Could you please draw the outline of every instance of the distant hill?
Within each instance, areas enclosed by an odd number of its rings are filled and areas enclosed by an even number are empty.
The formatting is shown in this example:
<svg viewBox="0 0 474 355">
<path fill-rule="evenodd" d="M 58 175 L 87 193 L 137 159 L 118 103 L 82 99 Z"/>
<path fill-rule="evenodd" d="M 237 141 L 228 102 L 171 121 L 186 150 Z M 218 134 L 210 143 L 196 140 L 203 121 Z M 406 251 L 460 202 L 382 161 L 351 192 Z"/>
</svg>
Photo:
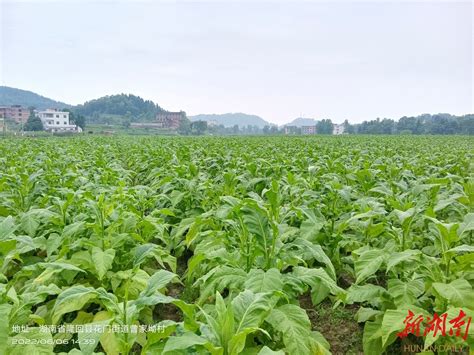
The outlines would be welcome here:
<svg viewBox="0 0 474 355">
<path fill-rule="evenodd" d="M 258 126 L 260 129 L 261 127 L 273 125 L 262 118 L 256 115 L 251 115 L 243 113 L 227 113 L 223 114 L 201 114 L 194 116 L 189 116 L 190 121 L 197 121 L 201 120 L 206 121 L 216 121 L 217 123 L 226 127 L 231 127 L 237 125 L 243 127 L 249 125 L 254 126 Z"/>
<path fill-rule="evenodd" d="M 4 86 L 0 86 L 0 105 L 21 105 L 25 107 L 34 107 L 41 110 L 49 108 L 70 108 L 71 105 L 44 97 L 33 92 L 10 87 Z"/>
<path fill-rule="evenodd" d="M 294 126 L 298 127 L 307 126 L 312 126 L 316 125 L 317 121 L 315 119 L 311 118 L 305 118 L 299 117 L 290 122 L 284 125 L 289 126 Z"/>
<path fill-rule="evenodd" d="M 61 102 L 50 99 L 29 91 L 4 86 L 0 86 L 0 105 L 21 105 L 27 107 L 34 107 L 37 109 L 58 108 L 60 109 L 67 108 L 71 109 L 74 113 L 85 116 L 89 122 L 106 123 L 122 123 L 125 118 L 131 122 L 142 121 L 151 121 L 155 119 L 157 113 L 165 110 L 150 100 L 145 100 L 141 97 L 129 94 L 122 94 L 106 96 L 97 99 L 91 100 L 79 105 L 74 106 Z"/>
</svg>

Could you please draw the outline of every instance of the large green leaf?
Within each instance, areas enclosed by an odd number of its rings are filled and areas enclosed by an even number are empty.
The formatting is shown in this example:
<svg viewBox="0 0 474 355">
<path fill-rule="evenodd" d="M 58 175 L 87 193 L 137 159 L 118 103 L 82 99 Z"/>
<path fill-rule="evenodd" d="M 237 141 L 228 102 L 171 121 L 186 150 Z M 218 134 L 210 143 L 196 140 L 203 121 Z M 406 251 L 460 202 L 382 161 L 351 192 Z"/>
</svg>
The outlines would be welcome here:
<svg viewBox="0 0 474 355">
<path fill-rule="evenodd" d="M 315 306 L 319 304 L 328 297 L 331 292 L 330 291 L 330 290 L 321 279 L 314 279 L 311 285 L 311 298 L 313 305 L 314 306 Z"/>
<path fill-rule="evenodd" d="M 270 227 L 270 223 L 266 211 L 257 204 L 256 202 L 252 201 L 249 205 L 242 208 L 243 216 L 243 220 L 250 233 L 256 236 L 262 248 L 267 249 L 270 244 L 272 239 L 272 235 Z"/>
<path fill-rule="evenodd" d="M 269 348 L 270 347 L 264 346 L 258 353 L 257 355 L 285 355 L 285 353 L 281 350 L 274 351 Z"/>
<path fill-rule="evenodd" d="M 383 311 L 376 310 L 371 308 L 368 308 L 360 307 L 355 316 L 355 318 L 359 323 L 364 322 L 364 323 L 370 320 L 381 314 L 383 314 Z"/>
<path fill-rule="evenodd" d="M 163 339 L 170 337 L 177 329 L 178 323 L 170 320 L 166 320 L 158 323 L 162 330 L 163 331 L 157 332 L 147 332 L 147 339 L 146 343 L 143 347 L 142 354 L 148 354 L 148 350 L 155 344 L 159 342 Z"/>
<path fill-rule="evenodd" d="M 399 221 L 401 225 L 405 225 L 409 222 L 412 217 L 414 217 L 416 211 L 415 208 L 411 208 L 405 211 L 402 211 L 395 209 L 393 212 Z"/>
<path fill-rule="evenodd" d="M 422 253 L 418 250 L 405 250 L 402 252 L 396 252 L 391 255 L 390 256 L 387 260 L 387 272 L 388 272 L 394 267 L 403 262 L 414 262 L 419 261 L 419 255 Z"/>
<path fill-rule="evenodd" d="M 156 244 L 148 243 L 146 244 L 142 244 L 135 248 L 133 255 L 133 265 L 136 267 L 140 266 L 143 263 L 148 259 L 153 258 L 164 268 L 166 263 L 171 269 L 171 270 L 176 271 L 176 258 L 170 254 L 160 246 Z"/>
<path fill-rule="evenodd" d="M 6 351 L 8 344 L 8 336 L 10 332 L 10 314 L 12 307 L 12 305 L 5 303 L 1 304 L 0 305 L 0 354 L 5 354 L 8 352 Z"/>
<path fill-rule="evenodd" d="M 99 321 L 95 321 L 91 323 L 88 323 L 88 326 L 94 327 L 97 326 L 101 329 L 105 329 L 103 333 L 97 330 L 89 331 L 85 330 L 78 333 L 79 346 L 83 355 L 89 355 L 93 354 L 101 338 L 107 331 L 107 326 L 112 320 L 111 318 L 103 320 Z"/>
<path fill-rule="evenodd" d="M 0 254 L 6 255 L 10 252 L 16 248 L 17 242 L 16 240 L 12 239 L 7 239 L 5 240 L 0 240 Z"/>
<path fill-rule="evenodd" d="M 146 287 L 150 278 L 149 274 L 145 271 L 141 269 L 137 270 L 130 270 L 120 271 L 115 273 L 111 273 L 109 277 L 111 282 L 113 292 L 119 296 L 124 297 L 127 292 L 130 299 L 135 299 Z"/>
<path fill-rule="evenodd" d="M 440 237 L 440 242 L 449 246 L 458 241 L 459 237 L 457 233 L 459 227 L 459 223 L 444 223 L 435 218 L 429 217 L 425 217 L 434 223 L 437 228 L 438 233 Z"/>
<path fill-rule="evenodd" d="M 258 293 L 256 294 L 250 290 L 245 290 L 235 297 L 232 301 L 232 306 L 234 313 L 236 324 L 236 334 L 247 328 L 252 328 L 259 327 L 263 320 L 268 314 L 273 305 L 271 300 L 273 294 L 269 293 Z"/>
<path fill-rule="evenodd" d="M 280 272 L 277 269 L 273 268 L 266 271 L 259 269 L 252 269 L 249 273 L 247 278 L 244 284 L 245 289 L 251 290 L 256 293 L 263 292 L 279 291 L 283 289 L 283 284 Z"/>
<path fill-rule="evenodd" d="M 385 347 L 395 341 L 397 333 L 405 329 L 405 324 L 404 322 L 408 315 L 408 310 L 414 313 L 415 317 L 420 316 L 426 317 L 428 315 L 426 311 L 422 309 L 415 306 L 405 305 L 403 306 L 405 307 L 393 310 L 391 309 L 385 312 L 382 322 L 381 331 L 382 346 Z M 420 324 L 420 334 L 422 334 L 422 329 Z"/>
<path fill-rule="evenodd" d="M 312 240 L 318 233 L 323 227 L 325 222 L 322 216 L 316 216 L 315 212 L 307 208 L 301 208 L 301 212 L 307 217 L 301 224 L 300 229 L 300 233 L 302 237 L 308 240 Z"/>
<path fill-rule="evenodd" d="M 236 355 L 241 353 L 245 346 L 246 340 L 248 335 L 260 329 L 258 328 L 246 328 L 233 335 L 228 343 L 227 350 L 229 355 Z"/>
<path fill-rule="evenodd" d="M 142 293 L 142 295 L 151 295 L 158 290 L 162 289 L 168 285 L 171 281 L 175 280 L 179 280 L 177 275 L 173 273 L 166 270 L 159 270 L 153 274 L 149 279 L 147 285 L 145 289 Z"/>
<path fill-rule="evenodd" d="M 363 339 L 363 346 L 364 354 L 383 354 L 382 348 L 383 350 L 382 341 L 382 327 L 381 323 L 377 322 L 366 322 L 364 326 Z"/>
<path fill-rule="evenodd" d="M 411 280 L 406 282 L 396 279 L 390 279 L 388 282 L 388 291 L 393 298 L 397 307 L 401 307 L 408 304 L 415 304 L 418 297 L 424 293 L 425 287 L 423 280 L 419 279 Z"/>
<path fill-rule="evenodd" d="M 104 251 L 100 248 L 94 246 L 91 253 L 92 261 L 94 262 L 94 266 L 98 276 L 99 280 L 103 280 L 102 279 L 106 273 L 112 266 L 115 254 L 115 249 L 108 249 Z"/>
<path fill-rule="evenodd" d="M 464 245 L 461 245 L 450 249 L 446 252 L 461 253 L 473 253 L 474 251 L 474 246 L 470 245 L 462 244 Z"/>
<path fill-rule="evenodd" d="M 6 239 L 8 237 L 16 230 L 18 226 L 16 225 L 14 220 L 12 216 L 8 216 L 0 222 L 0 240 Z"/>
<path fill-rule="evenodd" d="M 328 275 L 324 269 L 320 268 L 316 268 L 312 269 L 301 267 L 296 267 L 293 273 L 294 277 L 298 279 L 312 287 L 313 286 L 317 285 L 319 281 L 325 285 L 333 295 L 343 294 L 346 292 L 337 285 L 335 281 Z"/>
<path fill-rule="evenodd" d="M 379 302 L 380 297 L 387 292 L 383 287 L 376 285 L 370 284 L 362 285 L 357 285 L 353 284 L 347 291 L 346 303 L 350 304 L 355 303 L 360 303 L 367 302 L 373 304 Z"/>
<path fill-rule="evenodd" d="M 472 287 L 469 282 L 463 279 L 457 279 L 448 284 L 444 283 L 433 283 L 433 288 L 440 296 L 449 301 L 452 306 L 459 307 L 466 307 L 474 309 L 474 302 L 473 291 Z"/>
<path fill-rule="evenodd" d="M 356 282 L 358 285 L 375 274 L 380 268 L 387 258 L 387 253 L 383 250 L 376 249 L 372 249 L 364 252 L 358 257 L 354 264 L 357 277 Z"/>
<path fill-rule="evenodd" d="M 73 286 L 61 292 L 57 298 L 54 306 L 52 312 L 52 321 L 56 325 L 63 315 L 70 312 L 82 309 L 88 302 L 97 297 L 97 293 L 95 289 L 91 287 L 87 287 L 80 285 L 76 285 L 78 286 Z"/>
<path fill-rule="evenodd" d="M 275 330 L 281 332 L 286 351 L 290 354 L 299 354 L 303 355 L 310 354 L 322 354 L 325 347 L 312 336 L 310 321 L 305 311 L 301 308 L 292 304 L 287 304 L 273 309 L 266 320 Z"/>
<path fill-rule="evenodd" d="M 214 295 L 216 291 L 221 292 L 226 288 L 230 290 L 241 290 L 247 278 L 247 273 L 241 269 L 224 266 L 219 266 L 210 271 L 210 272 L 196 281 L 195 285 L 201 285 L 200 292 L 199 302 L 202 302 L 209 297 Z"/>
<path fill-rule="evenodd" d="M 288 245 L 292 248 L 297 247 L 299 248 L 299 253 L 301 253 L 301 257 L 305 260 L 309 260 L 313 259 L 320 263 L 325 265 L 327 273 L 336 281 L 336 275 L 334 267 L 331 261 L 324 251 L 320 245 L 311 242 L 307 240 L 300 238 L 295 239 L 292 243 Z"/>
<path fill-rule="evenodd" d="M 172 281 L 178 279 L 177 275 L 166 270 L 159 270 L 152 276 L 148 280 L 146 288 L 140 293 L 137 299 L 131 302 L 131 303 L 135 308 L 132 309 L 132 313 L 131 317 L 135 318 L 138 312 L 142 310 L 146 306 L 152 306 L 158 304 L 164 304 L 175 303 L 176 300 L 172 297 L 167 296 L 158 291 L 162 289 Z M 180 302 L 177 306 L 186 306 L 186 304 Z"/>
<path fill-rule="evenodd" d="M 46 242 L 46 246 L 47 256 L 50 257 L 53 253 L 57 251 L 63 242 L 63 240 L 61 236 L 57 233 L 50 233 Z"/>
<path fill-rule="evenodd" d="M 458 235 L 461 237 L 463 237 L 466 232 L 467 235 L 467 232 L 472 231 L 474 230 L 474 213 L 470 213 L 466 214 L 463 221 L 460 225 L 458 231 Z"/>
<path fill-rule="evenodd" d="M 40 221 L 38 220 L 34 214 L 27 213 L 22 216 L 22 217 L 20 221 L 20 228 L 30 236 L 34 236 L 37 230 L 40 225 Z"/>
<path fill-rule="evenodd" d="M 30 305 L 43 302 L 48 296 L 56 295 L 62 292 L 59 287 L 52 283 L 46 286 L 33 283 L 23 289 L 21 296 L 23 306 Z"/>
<path fill-rule="evenodd" d="M 45 223 L 53 222 L 53 221 L 58 215 L 54 212 L 53 212 L 48 209 L 31 209 L 23 214 L 20 221 L 20 226 L 29 236 L 34 237 L 37 231 L 40 224 Z"/>
<path fill-rule="evenodd" d="M 75 237 L 82 233 L 86 228 L 86 226 L 85 222 L 81 221 L 80 221 L 65 226 L 62 232 L 62 238 L 66 239 Z"/>
<path fill-rule="evenodd" d="M 204 346 L 210 342 L 205 338 L 197 335 L 191 332 L 185 332 L 183 335 L 170 337 L 167 341 L 162 354 L 178 354 L 180 350 L 188 350 L 198 345 Z"/>
<path fill-rule="evenodd" d="M 100 344 L 106 353 L 107 354 L 116 355 L 120 354 L 121 347 L 120 349 L 121 344 L 119 340 L 119 335 L 106 328 L 106 330 L 100 337 Z M 112 313 L 105 311 L 100 311 L 94 315 L 93 321 L 98 323 L 110 321 L 114 317 Z"/>
<path fill-rule="evenodd" d="M 65 271 L 65 270 L 81 272 L 85 272 L 85 271 L 72 264 L 67 262 L 57 261 L 58 262 L 40 263 L 37 265 L 43 268 L 60 271 Z"/>
<path fill-rule="evenodd" d="M 38 267 L 39 266 L 45 269 L 34 281 L 35 283 L 42 284 L 46 283 L 52 276 L 58 273 L 65 271 L 70 271 L 76 273 L 80 272 L 85 273 L 85 271 L 81 269 L 74 265 L 67 262 L 57 261 L 59 262 L 42 263 L 38 263 Z"/>
</svg>

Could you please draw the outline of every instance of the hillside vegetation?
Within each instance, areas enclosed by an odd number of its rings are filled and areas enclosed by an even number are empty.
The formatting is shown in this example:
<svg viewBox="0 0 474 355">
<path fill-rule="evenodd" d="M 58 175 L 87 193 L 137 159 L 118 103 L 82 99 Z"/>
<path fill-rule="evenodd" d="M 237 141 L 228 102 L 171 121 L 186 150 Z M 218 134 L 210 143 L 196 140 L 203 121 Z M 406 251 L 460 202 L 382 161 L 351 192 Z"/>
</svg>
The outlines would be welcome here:
<svg viewBox="0 0 474 355">
<path fill-rule="evenodd" d="M 107 117 L 114 119 L 126 118 L 132 122 L 137 121 L 146 121 L 153 120 L 158 112 L 162 112 L 163 110 L 159 105 L 150 100 L 145 100 L 141 97 L 129 94 L 121 94 L 115 95 L 105 96 L 94 100 L 88 101 L 81 105 L 75 106 L 74 111 L 85 116 L 92 122 L 100 121 Z"/>
<path fill-rule="evenodd" d="M 0 86 L 0 105 L 21 105 L 25 107 L 33 107 L 41 110 L 49 108 L 57 108 L 61 109 L 66 108 L 70 108 L 71 105 L 44 97 L 33 92 L 5 86 Z"/>
</svg>

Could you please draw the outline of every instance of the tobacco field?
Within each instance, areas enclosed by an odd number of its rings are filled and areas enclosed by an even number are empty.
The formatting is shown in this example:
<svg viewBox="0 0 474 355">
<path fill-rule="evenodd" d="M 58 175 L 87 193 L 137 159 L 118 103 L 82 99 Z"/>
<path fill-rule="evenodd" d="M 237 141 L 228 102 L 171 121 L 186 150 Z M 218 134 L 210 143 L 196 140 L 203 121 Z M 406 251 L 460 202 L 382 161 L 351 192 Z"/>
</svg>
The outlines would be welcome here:
<svg viewBox="0 0 474 355">
<path fill-rule="evenodd" d="M 0 139 L 0 354 L 243 354 L 268 355 L 273 354 L 402 353 L 403 344 L 435 345 L 452 344 L 474 347 L 474 324 L 467 325 L 468 317 L 474 317 L 474 138 L 463 136 L 241 137 L 114 137 Z M 425 318 L 447 313 L 448 321 L 465 312 L 462 334 L 430 333 L 400 337 L 410 311 Z M 347 321 L 360 336 L 355 343 L 341 348 L 335 339 Z M 341 312 L 348 316 L 339 325 L 327 326 Z"/>
</svg>

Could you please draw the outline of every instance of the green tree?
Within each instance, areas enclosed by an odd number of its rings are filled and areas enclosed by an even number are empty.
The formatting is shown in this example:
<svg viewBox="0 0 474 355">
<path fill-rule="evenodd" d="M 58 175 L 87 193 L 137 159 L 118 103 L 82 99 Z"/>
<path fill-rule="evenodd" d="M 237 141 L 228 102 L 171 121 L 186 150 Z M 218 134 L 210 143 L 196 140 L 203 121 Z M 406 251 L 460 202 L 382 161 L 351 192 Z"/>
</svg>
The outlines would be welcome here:
<svg viewBox="0 0 474 355">
<path fill-rule="evenodd" d="M 178 129 L 178 133 L 184 135 L 189 135 L 191 132 L 191 123 L 189 119 L 185 116 L 181 118 L 180 121 Z"/>
<path fill-rule="evenodd" d="M 316 126 L 316 130 L 318 134 L 332 134 L 333 129 L 333 125 L 331 120 L 329 119 L 324 119 L 322 120 L 317 122 Z"/>
<path fill-rule="evenodd" d="M 30 111 L 30 115 L 24 127 L 24 130 L 27 131 L 42 131 L 44 128 L 41 119 L 35 115 L 33 111 Z"/>
<path fill-rule="evenodd" d="M 354 126 L 349 123 L 347 119 L 343 122 L 344 128 L 344 133 L 351 134 L 355 133 L 354 132 Z"/>
<path fill-rule="evenodd" d="M 86 125 L 85 118 L 84 116 L 77 113 L 75 113 L 69 109 L 63 109 L 64 112 L 69 112 L 69 120 L 71 124 L 75 124 L 76 125 L 84 130 L 84 129 Z"/>
<path fill-rule="evenodd" d="M 396 133 L 396 124 L 394 120 L 385 118 L 381 121 L 380 120 L 379 126 L 378 133 L 383 134 L 391 134 Z"/>
<path fill-rule="evenodd" d="M 469 115 L 462 116 L 459 121 L 459 123 L 460 133 L 465 134 L 473 135 L 474 133 L 474 114 L 467 114 Z"/>
<path fill-rule="evenodd" d="M 86 125 L 86 121 L 84 116 L 82 115 L 75 115 L 73 122 L 72 120 L 71 122 L 84 130 L 84 129 Z"/>
<path fill-rule="evenodd" d="M 196 121 L 192 123 L 191 126 L 193 133 L 200 135 L 204 134 L 206 132 L 207 128 L 207 121 Z"/>
</svg>

